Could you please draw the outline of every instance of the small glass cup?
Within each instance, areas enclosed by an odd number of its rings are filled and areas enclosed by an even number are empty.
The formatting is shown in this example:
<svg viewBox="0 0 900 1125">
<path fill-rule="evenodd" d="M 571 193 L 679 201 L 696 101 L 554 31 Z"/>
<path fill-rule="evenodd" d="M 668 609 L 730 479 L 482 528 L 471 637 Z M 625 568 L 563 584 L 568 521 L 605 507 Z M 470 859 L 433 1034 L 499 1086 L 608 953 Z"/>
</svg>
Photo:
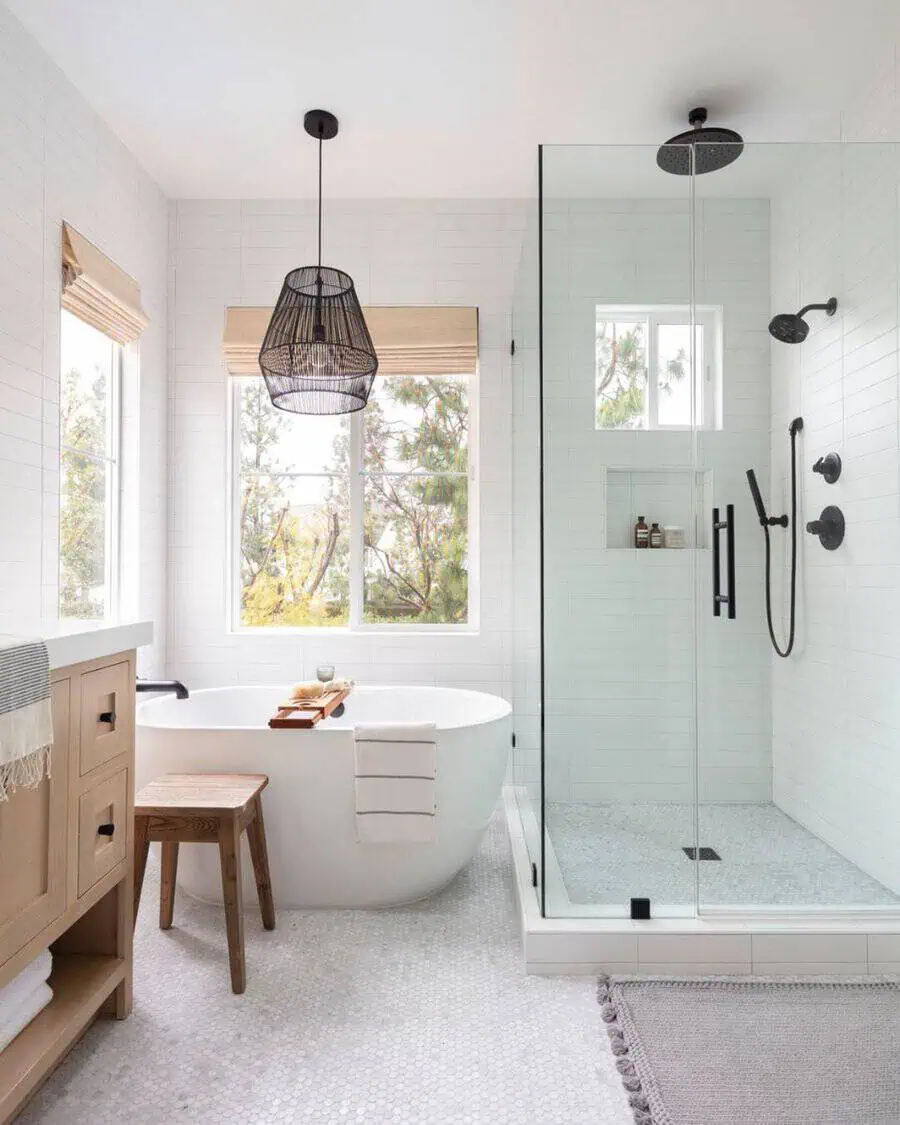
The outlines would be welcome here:
<svg viewBox="0 0 900 1125">
<path fill-rule="evenodd" d="M 325 664 L 317 666 L 316 673 L 317 679 L 324 684 L 328 684 L 334 679 L 335 669 L 334 665 Z"/>
</svg>

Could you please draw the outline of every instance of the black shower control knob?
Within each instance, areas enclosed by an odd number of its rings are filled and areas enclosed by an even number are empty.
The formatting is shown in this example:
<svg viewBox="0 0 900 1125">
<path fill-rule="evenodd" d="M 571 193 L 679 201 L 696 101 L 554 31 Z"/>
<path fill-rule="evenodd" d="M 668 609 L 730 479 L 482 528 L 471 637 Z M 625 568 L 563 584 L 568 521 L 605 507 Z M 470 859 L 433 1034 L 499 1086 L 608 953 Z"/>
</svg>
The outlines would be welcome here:
<svg viewBox="0 0 900 1125">
<path fill-rule="evenodd" d="M 807 522 L 806 529 L 809 533 L 818 536 L 821 544 L 826 550 L 836 550 L 843 541 L 845 533 L 845 520 L 842 512 L 837 506 L 827 506 L 822 511 L 818 520 Z"/>
<path fill-rule="evenodd" d="M 842 462 L 839 454 L 832 452 L 818 459 L 813 466 L 813 472 L 821 474 L 826 482 L 830 484 L 834 483 L 840 478 L 842 467 Z"/>
</svg>

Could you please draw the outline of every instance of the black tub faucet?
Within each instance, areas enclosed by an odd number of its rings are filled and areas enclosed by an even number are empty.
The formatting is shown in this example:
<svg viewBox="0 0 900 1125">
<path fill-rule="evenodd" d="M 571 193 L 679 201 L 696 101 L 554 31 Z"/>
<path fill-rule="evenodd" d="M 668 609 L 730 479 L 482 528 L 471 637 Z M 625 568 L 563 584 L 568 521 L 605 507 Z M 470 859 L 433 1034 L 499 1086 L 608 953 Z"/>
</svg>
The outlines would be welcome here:
<svg viewBox="0 0 900 1125">
<path fill-rule="evenodd" d="M 137 677 L 135 690 L 139 693 L 174 693 L 179 700 L 187 699 L 189 695 L 188 689 L 178 680 L 151 680 Z"/>
</svg>

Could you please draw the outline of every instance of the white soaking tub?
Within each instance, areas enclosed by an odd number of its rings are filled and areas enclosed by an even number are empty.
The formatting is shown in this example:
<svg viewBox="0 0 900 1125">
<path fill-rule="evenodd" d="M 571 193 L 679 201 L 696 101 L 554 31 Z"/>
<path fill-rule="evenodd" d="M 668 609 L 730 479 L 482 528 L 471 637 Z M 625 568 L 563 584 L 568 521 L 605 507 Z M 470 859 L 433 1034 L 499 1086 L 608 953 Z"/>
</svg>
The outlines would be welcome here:
<svg viewBox="0 0 900 1125">
<path fill-rule="evenodd" d="M 473 691 L 446 688 L 357 686 L 346 702 L 344 714 L 308 731 L 269 730 L 266 723 L 289 693 L 286 687 L 218 687 L 193 692 L 187 701 L 166 695 L 138 707 L 136 781 L 138 788 L 160 774 L 176 772 L 258 772 L 270 776 L 263 803 L 274 896 L 277 907 L 384 907 L 421 899 L 444 887 L 472 858 L 499 797 L 505 772 L 511 732 L 510 704 L 498 697 Z M 437 724 L 436 843 L 362 845 L 356 840 L 353 727 L 356 722 L 433 721 Z M 181 845 L 177 883 L 190 894 L 207 901 L 222 902 L 218 849 L 209 845 Z M 245 842 L 244 847 L 244 899 L 251 906 L 255 890 Z"/>
</svg>

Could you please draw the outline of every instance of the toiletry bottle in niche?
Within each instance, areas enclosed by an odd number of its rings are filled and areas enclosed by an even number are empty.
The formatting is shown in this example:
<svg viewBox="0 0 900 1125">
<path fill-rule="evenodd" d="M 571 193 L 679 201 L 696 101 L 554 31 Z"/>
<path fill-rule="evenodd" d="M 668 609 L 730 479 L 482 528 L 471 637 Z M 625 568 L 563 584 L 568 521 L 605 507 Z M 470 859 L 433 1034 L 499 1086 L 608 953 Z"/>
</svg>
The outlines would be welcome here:
<svg viewBox="0 0 900 1125">
<path fill-rule="evenodd" d="M 649 538 L 650 532 L 643 515 L 640 515 L 635 526 L 634 541 L 635 548 L 649 548 Z"/>
<path fill-rule="evenodd" d="M 649 547 L 654 549 L 663 547 L 663 535 L 658 523 L 653 522 L 649 534 Z"/>
</svg>

